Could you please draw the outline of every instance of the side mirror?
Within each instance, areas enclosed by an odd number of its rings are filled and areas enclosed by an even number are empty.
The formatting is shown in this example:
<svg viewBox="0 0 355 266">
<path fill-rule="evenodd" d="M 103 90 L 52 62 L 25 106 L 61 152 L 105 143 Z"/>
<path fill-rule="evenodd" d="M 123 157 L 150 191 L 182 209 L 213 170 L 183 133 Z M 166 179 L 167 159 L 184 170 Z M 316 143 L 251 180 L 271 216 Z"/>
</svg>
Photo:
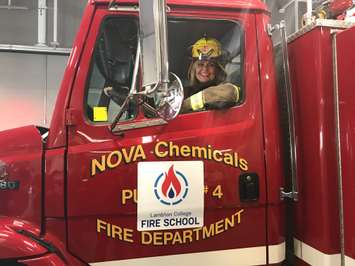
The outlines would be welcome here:
<svg viewBox="0 0 355 266">
<path fill-rule="evenodd" d="M 154 99 L 154 107 L 150 106 L 147 102 L 142 103 L 161 118 L 165 120 L 171 120 L 177 116 L 181 108 L 184 96 L 183 93 L 183 87 L 180 79 L 173 73 L 169 74 L 168 61 L 167 29 L 166 6 L 166 0 L 139 0 L 139 23 L 140 27 L 139 34 L 139 38 L 135 60 L 132 83 L 129 93 L 122 105 L 121 109 L 115 118 L 110 128 L 112 131 L 127 107 L 130 100 L 136 97 L 147 96 Z M 144 91 L 137 92 L 136 87 L 139 68 L 139 63 L 141 61 L 143 85 Z M 143 99 L 148 97 L 141 97 Z"/>
<path fill-rule="evenodd" d="M 167 6 L 165 0 L 140 0 L 139 3 L 140 11 L 139 15 L 140 19 L 140 34 L 141 56 L 143 83 L 144 91 L 141 93 L 147 95 L 158 94 L 154 95 L 157 114 L 165 120 L 170 120 L 176 117 L 176 116 L 180 111 L 183 99 L 183 88 L 180 79 L 174 74 L 169 74 L 167 35 L 167 23 L 166 10 Z M 173 78 L 170 83 L 169 78 Z"/>
</svg>

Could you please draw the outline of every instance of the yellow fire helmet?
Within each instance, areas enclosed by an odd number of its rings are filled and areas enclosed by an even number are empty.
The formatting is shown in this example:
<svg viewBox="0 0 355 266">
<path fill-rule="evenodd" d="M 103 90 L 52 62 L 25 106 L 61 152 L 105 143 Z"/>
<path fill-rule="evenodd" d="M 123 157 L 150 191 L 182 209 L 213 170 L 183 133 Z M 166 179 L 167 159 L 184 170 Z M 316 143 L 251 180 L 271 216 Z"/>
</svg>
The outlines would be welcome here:
<svg viewBox="0 0 355 266">
<path fill-rule="evenodd" d="M 202 60 L 215 59 L 219 58 L 222 54 L 222 52 L 221 45 L 219 41 L 213 38 L 203 37 L 193 44 L 192 49 L 192 58 L 195 59 Z"/>
</svg>

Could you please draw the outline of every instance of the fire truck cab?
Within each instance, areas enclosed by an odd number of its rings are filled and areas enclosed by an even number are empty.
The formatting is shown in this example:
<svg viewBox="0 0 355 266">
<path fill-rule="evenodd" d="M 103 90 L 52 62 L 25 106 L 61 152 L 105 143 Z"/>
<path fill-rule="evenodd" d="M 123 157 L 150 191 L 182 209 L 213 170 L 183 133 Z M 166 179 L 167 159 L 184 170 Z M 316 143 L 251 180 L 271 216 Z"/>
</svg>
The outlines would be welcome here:
<svg viewBox="0 0 355 266">
<path fill-rule="evenodd" d="M 102 0 L 89 0 L 83 18 L 64 76 L 49 129 L 30 126 L 0 132 L 0 214 L 5 216 L 0 218 L 0 264 L 9 265 L 222 265 L 279 265 L 286 260 L 286 205 L 279 190 L 286 186 L 284 140 L 280 120 L 279 93 L 277 89 L 273 47 L 270 31 L 270 14 L 262 1 L 168 0 L 166 4 L 160 1 Z M 234 106 L 204 109 L 196 112 L 179 113 L 187 89 L 188 71 L 191 61 L 191 46 L 204 35 L 220 41 L 226 60 L 224 66 L 226 81 L 240 88 L 240 96 Z M 305 263 L 298 253 L 299 265 Z M 300 230 L 297 242 L 303 240 Z M 301 215 L 296 218 L 302 223 Z"/>
</svg>

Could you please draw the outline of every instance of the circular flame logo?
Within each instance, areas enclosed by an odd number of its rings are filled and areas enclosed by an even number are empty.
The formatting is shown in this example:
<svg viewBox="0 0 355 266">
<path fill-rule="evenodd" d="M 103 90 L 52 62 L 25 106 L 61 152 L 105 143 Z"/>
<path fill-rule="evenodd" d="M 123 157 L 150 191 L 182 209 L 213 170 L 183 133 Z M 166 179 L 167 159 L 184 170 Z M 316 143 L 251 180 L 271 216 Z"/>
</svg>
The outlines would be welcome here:
<svg viewBox="0 0 355 266">
<path fill-rule="evenodd" d="M 157 178 L 154 185 L 154 192 L 157 199 L 162 203 L 166 205 L 174 205 L 178 204 L 183 201 L 186 197 L 188 193 L 188 183 L 186 177 L 182 173 L 178 171 L 174 172 L 174 164 L 169 168 L 168 173 L 162 172 Z"/>
</svg>

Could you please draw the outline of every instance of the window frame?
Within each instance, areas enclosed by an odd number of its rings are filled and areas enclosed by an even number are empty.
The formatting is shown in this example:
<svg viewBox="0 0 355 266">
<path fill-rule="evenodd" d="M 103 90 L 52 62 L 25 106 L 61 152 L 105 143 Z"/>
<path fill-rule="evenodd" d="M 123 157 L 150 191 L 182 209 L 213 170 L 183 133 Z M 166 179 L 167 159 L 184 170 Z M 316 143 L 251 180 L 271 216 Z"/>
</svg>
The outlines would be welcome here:
<svg viewBox="0 0 355 266">
<path fill-rule="evenodd" d="M 236 24 L 239 28 L 241 34 L 240 41 L 241 67 L 240 74 L 241 78 L 240 89 L 242 93 L 241 95 L 241 99 L 238 104 L 229 108 L 228 109 L 241 107 L 245 102 L 247 93 L 246 91 L 245 70 L 245 28 L 242 21 L 237 19 L 207 18 L 209 17 L 186 17 L 178 15 L 168 16 L 168 24 L 170 20 L 197 21 L 201 21 L 205 20 L 212 21 L 230 22 Z M 119 121 L 116 126 L 122 126 L 123 130 L 127 130 L 164 124 L 168 123 L 159 117 L 152 117 L 150 118 L 145 116 L 142 107 L 138 105 L 135 116 L 130 119 Z M 94 62 L 95 58 L 92 56 L 88 70 L 88 74 L 85 82 L 83 102 L 84 119 L 87 124 L 91 126 L 104 126 L 111 125 L 113 121 L 101 121 L 95 122 L 90 119 L 87 112 L 89 87 L 92 71 L 93 73 Z M 130 18 L 135 21 L 139 21 L 138 13 L 120 14 L 120 16 L 109 14 L 103 18 L 97 35 L 95 40 L 94 51 L 100 37 L 106 22 L 110 19 L 117 19 L 117 20 Z M 217 110 L 200 110 L 202 111 L 190 112 L 192 113 L 179 114 L 176 119 L 182 116 L 191 115 L 214 111 Z M 141 67 L 137 73 L 139 80 L 138 78 L 137 86 L 139 86 L 139 90 L 141 90 L 141 78 L 139 78 L 141 74 Z"/>
</svg>

